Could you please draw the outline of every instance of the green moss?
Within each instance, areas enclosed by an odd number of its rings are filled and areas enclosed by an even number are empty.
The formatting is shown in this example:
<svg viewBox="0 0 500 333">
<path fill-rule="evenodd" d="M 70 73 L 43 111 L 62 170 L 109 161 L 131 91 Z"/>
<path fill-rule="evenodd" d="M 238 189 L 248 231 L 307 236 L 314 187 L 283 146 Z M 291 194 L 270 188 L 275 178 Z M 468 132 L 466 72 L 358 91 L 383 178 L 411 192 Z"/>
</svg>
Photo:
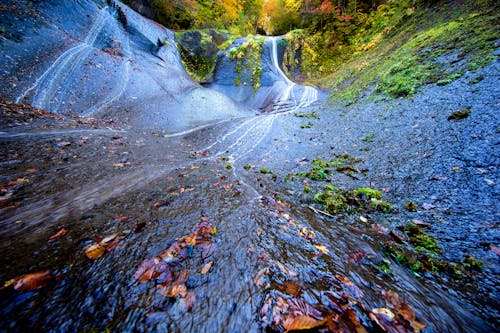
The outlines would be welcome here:
<svg viewBox="0 0 500 333">
<path fill-rule="evenodd" d="M 404 203 L 404 208 L 408 211 L 412 212 L 416 212 L 418 208 L 418 205 L 415 203 L 411 201 L 408 201 Z"/>
<path fill-rule="evenodd" d="M 369 133 L 368 135 L 361 139 L 363 141 L 367 143 L 372 143 L 374 140 L 374 132 Z"/>
<path fill-rule="evenodd" d="M 326 185 L 324 192 L 320 192 L 315 195 L 314 200 L 319 203 L 322 204 L 324 209 L 331 214 L 337 214 L 346 211 L 348 207 L 346 198 L 342 190 L 336 188 L 330 185 Z"/>
<path fill-rule="evenodd" d="M 267 168 L 262 167 L 260 170 L 260 173 L 263 174 L 270 174 L 274 173 L 272 171 L 267 169 Z"/>
<path fill-rule="evenodd" d="M 474 78 L 467 84 L 472 85 L 473 85 L 478 83 L 482 81 L 483 79 L 484 81 L 484 77 L 483 75 L 479 75 Z"/>
<path fill-rule="evenodd" d="M 319 116 L 313 111 L 314 112 L 306 113 L 295 113 L 294 116 L 299 117 L 308 118 L 308 119 L 312 118 L 319 119 Z"/>
<path fill-rule="evenodd" d="M 360 197 L 365 196 L 370 200 L 374 199 L 379 200 L 383 199 L 382 198 L 382 195 L 380 191 L 369 188 L 359 188 L 355 190 L 356 196 Z"/>
<path fill-rule="evenodd" d="M 246 170 L 248 170 L 252 168 L 252 165 L 250 164 L 246 164 L 242 167 Z"/>
<path fill-rule="evenodd" d="M 428 251 L 435 254 L 439 254 L 443 252 L 438 245 L 436 239 L 428 235 L 419 227 L 411 223 L 404 227 L 405 232 L 409 237 L 410 243 L 414 246 L 416 250 L 421 251 Z"/>
<path fill-rule="evenodd" d="M 462 265 L 466 270 L 475 271 L 481 271 L 483 267 L 483 263 L 480 261 L 471 256 L 468 256 L 463 260 Z"/>
<path fill-rule="evenodd" d="M 230 164 L 226 164 L 225 168 L 228 170 L 230 170 L 234 167 Z"/>
<path fill-rule="evenodd" d="M 448 118 L 448 120 L 458 120 L 466 118 L 471 114 L 471 110 L 470 108 L 466 108 L 466 109 L 459 110 L 452 113 Z"/>
<path fill-rule="evenodd" d="M 300 127 L 303 129 L 312 128 L 313 124 L 310 122 L 306 123 L 308 124 L 302 124 Z"/>
<path fill-rule="evenodd" d="M 308 186 L 304 186 L 303 188 L 303 192 L 307 194 L 308 194 L 312 193 L 312 189 Z"/>
<path fill-rule="evenodd" d="M 390 213 L 393 212 L 393 206 L 389 202 L 381 200 L 375 199 L 371 199 L 369 203 L 370 206 L 374 209 L 378 211 L 386 213 Z"/>
</svg>

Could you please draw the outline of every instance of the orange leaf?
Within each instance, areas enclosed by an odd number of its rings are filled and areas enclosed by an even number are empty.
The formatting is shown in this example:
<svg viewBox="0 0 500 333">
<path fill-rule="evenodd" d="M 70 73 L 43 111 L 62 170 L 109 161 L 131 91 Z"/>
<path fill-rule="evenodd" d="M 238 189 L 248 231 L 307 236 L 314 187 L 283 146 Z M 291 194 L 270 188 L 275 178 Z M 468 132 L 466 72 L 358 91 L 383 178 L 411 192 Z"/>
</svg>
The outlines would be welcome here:
<svg viewBox="0 0 500 333">
<path fill-rule="evenodd" d="M 174 285 L 169 285 L 165 286 L 161 285 L 158 286 L 158 290 L 163 296 L 170 297 L 174 297 L 179 295 L 184 298 L 187 294 L 187 289 L 185 285 L 186 284 L 176 284 Z"/>
<path fill-rule="evenodd" d="M 285 321 L 284 326 L 285 330 L 289 331 L 294 330 L 306 330 L 314 328 L 323 325 L 324 321 L 323 320 L 321 321 L 316 319 L 309 316 L 305 316 L 292 317 L 288 316 Z"/>
<path fill-rule="evenodd" d="M 24 291 L 30 291 L 38 289 L 47 286 L 52 279 L 52 274 L 51 270 L 46 270 L 44 271 L 27 274 L 15 280 L 14 287 L 15 290 Z"/>
<path fill-rule="evenodd" d="M 68 230 L 63 228 L 64 229 L 62 229 L 55 234 L 50 237 L 48 241 L 51 242 L 55 241 L 56 239 L 65 235 L 68 233 Z"/>
</svg>

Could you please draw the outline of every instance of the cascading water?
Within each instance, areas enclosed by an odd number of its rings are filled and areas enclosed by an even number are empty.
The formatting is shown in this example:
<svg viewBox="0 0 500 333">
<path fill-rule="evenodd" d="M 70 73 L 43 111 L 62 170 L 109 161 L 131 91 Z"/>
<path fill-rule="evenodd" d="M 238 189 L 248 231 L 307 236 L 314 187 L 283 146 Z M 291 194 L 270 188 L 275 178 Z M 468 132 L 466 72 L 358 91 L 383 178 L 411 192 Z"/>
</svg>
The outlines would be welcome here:
<svg viewBox="0 0 500 333">
<path fill-rule="evenodd" d="M 278 58 L 278 51 L 277 42 L 281 37 L 269 37 L 272 44 L 271 57 L 273 66 L 286 85 L 286 88 L 276 97 L 275 102 L 274 111 L 282 110 L 284 108 L 292 108 L 288 111 L 291 112 L 296 111 L 297 109 L 310 106 L 318 100 L 318 90 L 309 86 L 301 86 L 291 81 L 285 74 L 281 68 Z M 300 93 L 300 99 L 297 99 L 296 95 L 297 91 Z"/>
</svg>

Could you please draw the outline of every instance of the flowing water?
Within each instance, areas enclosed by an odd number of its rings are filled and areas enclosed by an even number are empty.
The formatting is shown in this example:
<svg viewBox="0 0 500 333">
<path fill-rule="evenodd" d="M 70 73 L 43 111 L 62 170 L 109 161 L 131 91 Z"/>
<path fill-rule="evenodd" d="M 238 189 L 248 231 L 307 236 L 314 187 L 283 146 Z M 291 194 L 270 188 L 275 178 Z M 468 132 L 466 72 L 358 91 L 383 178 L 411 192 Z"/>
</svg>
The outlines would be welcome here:
<svg viewBox="0 0 500 333">
<path fill-rule="evenodd" d="M 374 316 L 385 308 L 394 315 L 399 309 L 387 295 L 395 292 L 416 315 L 404 325 L 415 325 L 416 320 L 426 326 L 425 332 L 482 332 L 493 331 L 480 312 L 455 285 L 437 278 L 419 277 L 393 262 L 391 274 L 383 274 L 378 268 L 388 260 L 380 246 L 392 237 L 372 226 L 391 226 L 392 215 L 368 212 L 330 217 L 310 208 L 314 201 L 302 194 L 302 183 L 298 180 L 293 191 L 281 180 L 291 167 L 313 158 L 314 140 L 298 127 L 296 113 L 317 112 L 320 102 L 318 89 L 293 83 L 283 72 L 279 59 L 277 37 L 270 37 L 266 43 L 271 49 L 269 61 L 280 79 L 280 92 L 275 98 L 270 112 L 247 117 L 217 121 L 194 128 L 162 135 L 139 130 L 57 130 L 40 133 L 0 133 L 0 141 L 5 151 L 17 150 L 17 159 L 29 156 L 21 167 L 10 166 L 8 172 L 20 173 L 34 164 L 39 169 L 26 186 L 23 203 L 14 210 L 2 212 L 0 226 L 1 282 L 26 273 L 50 269 L 52 276 L 49 284 L 40 290 L 19 292 L 7 287 L 0 289 L 0 332 L 42 331 L 83 332 L 95 330 L 121 332 L 252 332 L 284 330 L 282 319 L 291 304 L 302 304 L 302 310 L 321 318 L 335 314 L 342 331 L 363 332 L 356 322 L 370 331 L 379 331 Z M 65 77 L 87 57 L 109 14 L 103 7 L 84 41 L 62 53 L 55 61 L 17 100 L 22 101 L 32 96 L 34 106 L 51 107 L 58 103 Z M 165 260 L 164 266 L 175 275 L 188 275 L 180 284 L 185 289 L 170 298 L 161 293 L 164 275 L 141 282 L 137 272 L 146 259 Z M 108 96 L 87 110 L 91 115 L 123 96 L 130 75 L 129 60 L 126 56 L 122 63 L 122 79 Z M 111 235 L 115 243 L 96 260 L 87 259 L 85 249 Z M 39 146 L 33 152 L 18 143 L 35 137 Z M 64 159 L 50 154 L 62 139 L 64 143 Z M 176 245 L 182 247 L 173 259 L 161 254 Z M 210 235 L 200 235 L 200 222 L 210 224 Z M 67 235 L 48 241 L 61 227 L 68 231 Z M 194 232 L 198 232 L 195 243 L 181 243 Z"/>
</svg>

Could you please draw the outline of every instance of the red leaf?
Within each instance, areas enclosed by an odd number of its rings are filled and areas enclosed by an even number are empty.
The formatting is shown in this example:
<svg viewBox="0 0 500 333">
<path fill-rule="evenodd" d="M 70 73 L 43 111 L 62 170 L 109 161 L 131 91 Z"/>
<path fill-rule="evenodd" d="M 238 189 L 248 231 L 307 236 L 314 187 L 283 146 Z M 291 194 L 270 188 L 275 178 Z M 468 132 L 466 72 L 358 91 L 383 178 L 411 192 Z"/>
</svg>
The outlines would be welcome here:
<svg viewBox="0 0 500 333">
<path fill-rule="evenodd" d="M 14 285 L 14 290 L 25 291 L 30 291 L 39 289 L 48 285 L 53 279 L 51 270 L 46 270 L 38 272 L 27 274 L 15 280 Z"/>
</svg>

